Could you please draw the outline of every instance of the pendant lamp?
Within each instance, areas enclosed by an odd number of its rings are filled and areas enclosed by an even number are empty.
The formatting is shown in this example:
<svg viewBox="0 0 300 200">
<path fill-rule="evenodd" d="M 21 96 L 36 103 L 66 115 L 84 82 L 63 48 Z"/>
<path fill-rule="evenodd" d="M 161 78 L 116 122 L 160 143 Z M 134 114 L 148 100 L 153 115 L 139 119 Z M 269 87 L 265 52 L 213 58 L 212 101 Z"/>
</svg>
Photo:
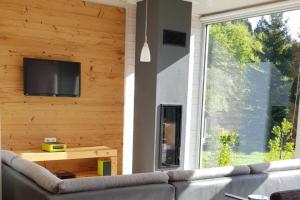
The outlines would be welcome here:
<svg viewBox="0 0 300 200">
<path fill-rule="evenodd" d="M 148 0 L 144 0 L 146 1 L 146 9 L 145 26 L 145 40 L 140 56 L 140 62 L 151 62 L 151 55 L 149 47 L 147 40 L 147 29 L 148 23 L 147 25 L 148 11 Z"/>
</svg>

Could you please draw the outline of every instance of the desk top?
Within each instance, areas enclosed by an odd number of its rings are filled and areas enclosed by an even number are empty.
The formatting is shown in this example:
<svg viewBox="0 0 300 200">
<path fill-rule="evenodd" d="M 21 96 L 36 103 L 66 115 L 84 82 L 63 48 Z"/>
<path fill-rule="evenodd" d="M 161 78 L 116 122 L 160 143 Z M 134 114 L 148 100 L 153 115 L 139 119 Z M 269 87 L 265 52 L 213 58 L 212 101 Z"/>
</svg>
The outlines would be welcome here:
<svg viewBox="0 0 300 200">
<path fill-rule="evenodd" d="M 65 160 L 76 159 L 95 158 L 116 157 L 117 155 L 117 150 L 115 149 L 104 146 L 96 146 L 94 147 L 85 147 L 71 148 L 67 148 L 66 152 L 46 152 L 39 150 L 35 150 L 27 151 L 15 152 L 18 154 L 23 158 L 32 161 L 36 162 L 41 161 Z"/>
</svg>

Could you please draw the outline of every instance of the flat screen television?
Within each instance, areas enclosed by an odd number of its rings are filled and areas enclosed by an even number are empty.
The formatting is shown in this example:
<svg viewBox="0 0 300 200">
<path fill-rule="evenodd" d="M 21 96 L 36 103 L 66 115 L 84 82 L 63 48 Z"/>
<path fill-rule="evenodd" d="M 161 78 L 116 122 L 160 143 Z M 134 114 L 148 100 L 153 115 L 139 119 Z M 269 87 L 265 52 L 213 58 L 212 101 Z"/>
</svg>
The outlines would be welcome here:
<svg viewBox="0 0 300 200">
<path fill-rule="evenodd" d="M 80 97 L 80 71 L 81 65 L 77 62 L 71 62 L 52 60 L 48 60 L 28 58 L 23 58 L 24 74 L 24 95 L 33 96 L 57 96 L 76 97 Z"/>
</svg>

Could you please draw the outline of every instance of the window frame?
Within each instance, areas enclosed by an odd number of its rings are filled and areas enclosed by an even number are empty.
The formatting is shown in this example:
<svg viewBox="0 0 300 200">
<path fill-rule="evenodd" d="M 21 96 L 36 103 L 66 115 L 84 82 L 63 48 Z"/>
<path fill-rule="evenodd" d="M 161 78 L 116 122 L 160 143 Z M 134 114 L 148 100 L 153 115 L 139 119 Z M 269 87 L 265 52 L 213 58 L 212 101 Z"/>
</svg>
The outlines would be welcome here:
<svg viewBox="0 0 300 200">
<path fill-rule="evenodd" d="M 201 31 L 200 58 L 200 86 L 199 109 L 200 113 L 198 121 L 198 130 L 200 130 L 199 138 L 197 138 L 198 144 L 195 161 L 198 167 L 198 168 L 202 169 L 202 154 L 203 140 L 205 129 L 205 100 L 206 88 L 207 72 L 206 68 L 207 60 L 207 48 L 209 40 L 208 34 L 209 30 L 208 25 L 218 23 L 235 20 L 261 16 L 263 15 L 267 15 L 278 12 L 285 12 L 297 10 L 300 10 L 300 1 L 292 0 L 287 1 L 279 2 L 256 6 L 237 10 L 210 15 L 200 16 L 199 20 L 200 20 Z M 297 158 L 297 153 L 300 157 L 300 152 L 298 153 L 296 152 L 300 151 L 300 145 L 297 149 L 297 142 L 300 143 L 300 128 L 297 132 L 297 136 L 295 146 L 295 155 Z M 299 128 L 300 117 L 297 123 Z M 300 106 L 298 111 L 300 113 Z"/>
</svg>

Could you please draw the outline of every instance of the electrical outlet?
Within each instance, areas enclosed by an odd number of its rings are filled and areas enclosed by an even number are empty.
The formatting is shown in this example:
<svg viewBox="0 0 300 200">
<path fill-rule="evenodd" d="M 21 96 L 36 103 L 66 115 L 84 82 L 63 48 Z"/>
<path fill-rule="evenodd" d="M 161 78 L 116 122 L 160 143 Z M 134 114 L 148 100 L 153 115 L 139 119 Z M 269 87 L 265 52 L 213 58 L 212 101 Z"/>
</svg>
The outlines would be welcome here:
<svg viewBox="0 0 300 200">
<path fill-rule="evenodd" d="M 44 142 L 47 143 L 53 143 L 57 141 L 57 139 L 55 138 L 44 138 Z"/>
</svg>

